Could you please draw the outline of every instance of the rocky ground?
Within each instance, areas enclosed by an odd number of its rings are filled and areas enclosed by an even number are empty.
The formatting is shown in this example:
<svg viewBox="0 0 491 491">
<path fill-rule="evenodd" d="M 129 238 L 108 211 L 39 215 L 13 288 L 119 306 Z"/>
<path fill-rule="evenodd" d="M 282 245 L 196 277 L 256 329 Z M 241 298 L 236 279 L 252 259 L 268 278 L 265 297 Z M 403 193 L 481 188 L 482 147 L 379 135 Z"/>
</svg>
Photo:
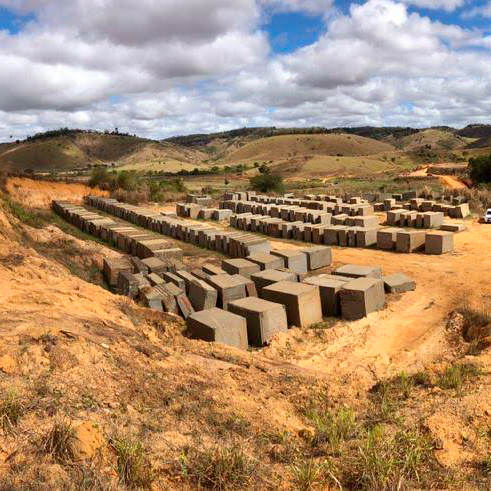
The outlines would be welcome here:
<svg viewBox="0 0 491 491">
<path fill-rule="evenodd" d="M 46 183 L 39 189 L 2 192 L 0 217 L 0 489 L 236 489 L 403 489 L 407 488 L 488 489 L 490 468 L 491 418 L 489 331 L 489 244 L 491 228 L 469 221 L 467 232 L 457 235 L 455 252 L 447 256 L 402 255 L 370 250 L 335 249 L 335 263 L 378 264 L 387 273 L 401 271 L 416 278 L 417 291 L 391 298 L 385 310 L 353 323 L 330 320 L 311 329 L 292 329 L 274 339 L 268 348 L 246 352 L 187 339 L 183 334 L 183 322 L 176 317 L 154 313 L 106 290 L 100 272 L 102 258 L 117 253 L 53 218 L 45 206 L 60 191 Z M 85 190 L 70 189 L 71 199 L 81 198 Z"/>
</svg>

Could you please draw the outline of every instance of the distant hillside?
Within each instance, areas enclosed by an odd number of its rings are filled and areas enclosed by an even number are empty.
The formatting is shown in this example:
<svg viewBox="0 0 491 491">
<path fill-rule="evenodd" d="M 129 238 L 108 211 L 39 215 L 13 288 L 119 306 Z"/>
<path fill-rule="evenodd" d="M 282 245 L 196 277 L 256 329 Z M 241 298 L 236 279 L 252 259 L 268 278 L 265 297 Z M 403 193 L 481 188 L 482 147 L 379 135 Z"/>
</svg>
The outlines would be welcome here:
<svg viewBox="0 0 491 491">
<path fill-rule="evenodd" d="M 266 163 L 282 174 L 306 176 L 328 174 L 359 175 L 406 169 L 426 163 L 464 161 L 472 154 L 491 151 L 491 125 L 471 125 L 460 130 L 445 126 L 422 129 L 402 127 L 308 128 L 278 128 L 274 127 L 242 128 L 225 132 L 182 136 L 156 141 L 126 134 L 89 131 L 64 128 L 36 135 L 20 142 L 0 144 L 0 169 L 46 171 L 74 171 L 100 165 L 145 172 L 173 172 L 229 166 L 235 164 L 247 164 L 254 174 L 253 164 Z"/>
<path fill-rule="evenodd" d="M 340 134 L 327 134 L 323 135 L 286 135 L 260 139 L 245 145 L 231 153 L 219 163 L 227 163 L 239 161 L 269 161 L 286 160 L 303 156 L 355 156 L 379 154 L 385 152 L 391 152 L 395 150 L 393 146 L 379 141 L 354 135 Z"/>
<path fill-rule="evenodd" d="M 456 131 L 456 134 L 463 137 L 480 139 L 487 137 L 491 137 L 491 125 L 485 124 L 473 124 L 461 129 Z"/>
<path fill-rule="evenodd" d="M 13 171 L 24 171 L 29 168 L 38 171 L 69 171 L 96 165 L 105 164 L 117 166 L 137 163 L 144 164 L 156 157 L 155 152 L 148 150 L 155 146 L 159 147 L 157 158 L 163 163 L 167 160 L 189 162 L 191 158 L 189 149 L 181 149 L 169 144 L 163 144 L 150 140 L 127 135 L 79 132 L 63 135 L 47 136 L 33 138 L 17 144 L 3 144 L 0 148 L 0 167 Z"/>
<path fill-rule="evenodd" d="M 395 146 L 406 151 L 425 147 L 423 148 L 438 150 L 451 150 L 465 147 L 468 143 L 467 140 L 451 131 L 444 129 L 439 129 L 433 128 L 419 131 L 403 138 L 393 140 Z"/>
</svg>

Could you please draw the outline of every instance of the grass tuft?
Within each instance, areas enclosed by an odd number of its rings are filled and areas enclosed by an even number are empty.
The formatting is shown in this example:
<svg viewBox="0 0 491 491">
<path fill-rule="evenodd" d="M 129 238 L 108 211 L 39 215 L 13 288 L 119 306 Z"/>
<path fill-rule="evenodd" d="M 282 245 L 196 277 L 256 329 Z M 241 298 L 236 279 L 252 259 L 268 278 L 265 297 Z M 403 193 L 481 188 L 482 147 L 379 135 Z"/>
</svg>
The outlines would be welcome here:
<svg viewBox="0 0 491 491">
<path fill-rule="evenodd" d="M 337 452 L 340 444 L 346 440 L 356 436 L 357 430 L 356 416 L 353 410 L 348 408 L 341 408 L 335 414 L 328 411 L 320 411 L 316 409 L 307 411 L 306 415 L 314 427 L 315 433 L 311 442 L 313 446 L 318 446 L 327 442 L 332 447 L 332 451 Z"/>
<path fill-rule="evenodd" d="M 245 489 L 253 476 L 254 466 L 250 459 L 244 454 L 240 448 L 234 446 L 223 448 L 221 447 L 200 451 L 194 448 L 188 450 L 181 458 L 181 475 L 200 487 L 216 490 L 235 489 Z"/>
<path fill-rule="evenodd" d="M 151 466 L 145 454 L 143 446 L 137 439 L 129 437 L 116 437 L 111 439 L 110 443 L 116 454 L 117 458 L 117 471 L 122 481 L 127 486 L 131 488 L 137 488 L 150 489 L 153 479 Z"/>
<path fill-rule="evenodd" d="M 54 459 L 60 463 L 65 464 L 73 463 L 74 459 L 73 442 L 74 444 L 74 430 L 71 424 L 63 419 L 55 422 L 52 428 L 44 438 L 42 446 L 45 453 L 51 455 Z"/>
<path fill-rule="evenodd" d="M 345 472 L 346 483 L 348 488 L 353 487 L 375 491 L 381 490 L 404 489 L 412 487 L 417 484 L 416 488 L 424 485 L 423 473 L 427 473 L 431 466 L 436 465 L 432 454 L 433 446 L 428 436 L 417 430 L 399 430 L 392 437 L 382 425 L 377 425 L 369 431 L 367 438 L 359 450 L 349 468 Z"/>
<path fill-rule="evenodd" d="M 470 379 L 477 377 L 481 374 L 481 369 L 476 365 L 472 363 L 468 363 L 464 364 L 458 364 L 448 367 L 440 376 L 438 384 L 441 389 L 455 389 L 460 392 L 463 384 Z"/>
<path fill-rule="evenodd" d="M 17 424 L 22 416 L 26 412 L 26 408 L 24 404 L 13 389 L 10 389 L 0 402 L 0 424 L 5 432 L 11 432 Z"/>
<path fill-rule="evenodd" d="M 327 460 L 317 461 L 313 459 L 299 460 L 291 466 L 291 471 L 296 490 L 301 491 L 310 491 L 321 488 L 324 489 L 330 489 L 332 488 L 327 486 L 330 481 L 342 489 L 341 484 L 335 476 L 332 468 L 332 464 Z"/>
</svg>

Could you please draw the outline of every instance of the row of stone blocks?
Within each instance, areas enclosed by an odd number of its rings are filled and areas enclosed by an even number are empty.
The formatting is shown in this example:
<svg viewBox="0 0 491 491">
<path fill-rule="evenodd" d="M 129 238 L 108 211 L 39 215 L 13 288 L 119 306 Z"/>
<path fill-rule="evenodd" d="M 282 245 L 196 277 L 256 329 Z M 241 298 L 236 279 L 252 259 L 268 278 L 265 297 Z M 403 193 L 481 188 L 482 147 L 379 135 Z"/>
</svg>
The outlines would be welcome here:
<svg viewBox="0 0 491 491">
<path fill-rule="evenodd" d="M 219 221 L 228 220 L 233 212 L 227 209 L 211 208 L 206 208 L 196 204 L 180 203 L 176 203 L 176 212 L 177 216 L 186 218 L 208 220 Z"/>
<path fill-rule="evenodd" d="M 110 198 L 88 197 L 87 202 L 92 206 L 100 209 L 108 213 L 121 218 L 158 233 L 201 247 L 220 252 L 232 257 L 242 257 L 259 252 L 267 252 L 271 249 L 269 241 L 257 235 L 223 230 L 214 228 L 204 224 L 193 224 L 186 220 L 179 219 L 174 215 L 163 214 L 137 206 L 122 203 Z"/>
<path fill-rule="evenodd" d="M 181 261 L 183 257 L 183 252 L 181 248 L 174 247 L 171 241 L 146 232 L 126 224 L 117 222 L 112 219 L 93 212 L 81 206 L 72 204 L 68 202 L 53 201 L 52 206 L 55 212 L 74 225 L 86 232 L 110 244 L 124 252 L 141 258 L 158 257 L 167 261 Z"/>
<path fill-rule="evenodd" d="M 390 199 L 386 200 L 382 203 L 375 203 L 374 206 L 375 211 L 394 211 L 401 210 L 426 213 L 429 212 L 435 212 L 440 213 L 444 216 L 448 216 L 452 218 L 465 218 L 470 215 L 469 203 L 462 203 L 455 205 L 440 203 L 430 200 L 424 200 L 420 198 L 415 198 L 409 202 L 397 204 L 394 199 Z"/>
<path fill-rule="evenodd" d="M 365 203 L 350 203 L 312 202 L 300 200 L 287 200 L 297 204 L 288 203 L 280 204 L 271 204 L 257 203 L 253 201 L 222 201 L 219 205 L 221 209 L 227 209 L 239 214 L 248 213 L 268 215 L 274 218 L 281 218 L 286 221 L 298 221 L 314 223 L 330 223 L 330 216 L 344 214 L 348 216 L 364 216 L 373 215 L 374 209 L 372 205 Z"/>
<path fill-rule="evenodd" d="M 190 203 L 199 205 L 204 206 L 209 206 L 212 202 L 213 201 L 210 195 L 202 195 L 190 193 L 186 195 L 185 200 L 186 203 Z"/>
<path fill-rule="evenodd" d="M 453 251 L 454 244 L 452 231 L 438 231 L 430 232 L 406 230 L 395 228 L 378 228 L 378 217 L 342 217 L 342 221 L 335 223 L 354 223 L 355 226 L 318 224 L 314 225 L 301 222 L 286 222 L 279 218 L 274 218 L 246 213 L 242 215 L 234 215 L 231 219 L 231 225 L 246 231 L 257 232 L 276 238 L 291 239 L 329 246 L 376 248 L 384 250 L 393 250 L 406 253 L 423 251 L 430 254 L 443 254 Z"/>
<path fill-rule="evenodd" d="M 345 265 L 332 273 L 306 278 L 299 282 L 297 275 L 290 271 L 270 269 L 251 274 L 251 279 L 255 284 L 258 296 L 246 296 L 230 301 L 224 309 L 213 307 L 190 315 L 187 319 L 188 334 L 193 338 L 224 343 L 243 349 L 247 348 L 249 344 L 253 346 L 261 346 L 268 343 L 276 332 L 286 331 L 288 326 L 307 327 L 322 321 L 323 317 L 340 316 L 347 320 L 356 320 L 383 308 L 386 300 L 385 293 L 400 293 L 415 289 L 415 282 L 403 274 L 390 275 L 382 278 L 380 269 L 364 266 Z"/>
</svg>

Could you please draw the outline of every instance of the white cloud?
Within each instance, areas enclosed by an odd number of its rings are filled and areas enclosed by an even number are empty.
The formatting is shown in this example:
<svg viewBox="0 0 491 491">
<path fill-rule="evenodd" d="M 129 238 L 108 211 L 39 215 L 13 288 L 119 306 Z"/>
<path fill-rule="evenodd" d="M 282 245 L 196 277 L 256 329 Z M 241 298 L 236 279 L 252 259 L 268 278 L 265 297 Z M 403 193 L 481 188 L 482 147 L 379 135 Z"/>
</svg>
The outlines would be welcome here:
<svg viewBox="0 0 491 491">
<path fill-rule="evenodd" d="M 475 7 L 463 13 L 464 18 L 483 17 L 487 18 L 491 18 L 491 0 L 489 0 L 487 3 L 481 6 Z"/>
<path fill-rule="evenodd" d="M 331 11 L 334 5 L 334 0 L 259 0 L 259 3 L 263 6 L 269 8 L 274 12 L 305 12 L 311 14 L 325 15 Z"/>
<path fill-rule="evenodd" d="M 466 0 L 403 0 L 406 4 L 421 8 L 424 8 L 437 10 L 442 9 L 446 11 L 451 12 L 465 5 Z"/>
<path fill-rule="evenodd" d="M 491 40 L 478 31 L 433 21 L 415 12 L 409 12 L 406 4 L 396 0 L 369 0 L 363 3 L 353 3 L 346 15 L 325 16 L 326 32 L 313 44 L 286 55 L 271 54 L 266 34 L 260 29 L 262 8 L 285 11 L 302 11 L 323 16 L 333 5 L 331 1 L 255 0 L 141 0 L 138 4 L 132 0 L 48 0 L 44 1 L 0 0 L 0 4 L 25 12 L 34 11 L 34 17 L 17 36 L 0 31 L 0 138 L 19 137 L 52 127 L 73 126 L 103 130 L 114 128 L 155 138 L 193 132 L 225 130 L 240 126 L 287 126 L 318 125 L 331 126 L 396 124 L 422 126 L 490 121 L 491 108 Z M 429 1 L 424 4 L 452 8 L 452 2 Z"/>
</svg>

